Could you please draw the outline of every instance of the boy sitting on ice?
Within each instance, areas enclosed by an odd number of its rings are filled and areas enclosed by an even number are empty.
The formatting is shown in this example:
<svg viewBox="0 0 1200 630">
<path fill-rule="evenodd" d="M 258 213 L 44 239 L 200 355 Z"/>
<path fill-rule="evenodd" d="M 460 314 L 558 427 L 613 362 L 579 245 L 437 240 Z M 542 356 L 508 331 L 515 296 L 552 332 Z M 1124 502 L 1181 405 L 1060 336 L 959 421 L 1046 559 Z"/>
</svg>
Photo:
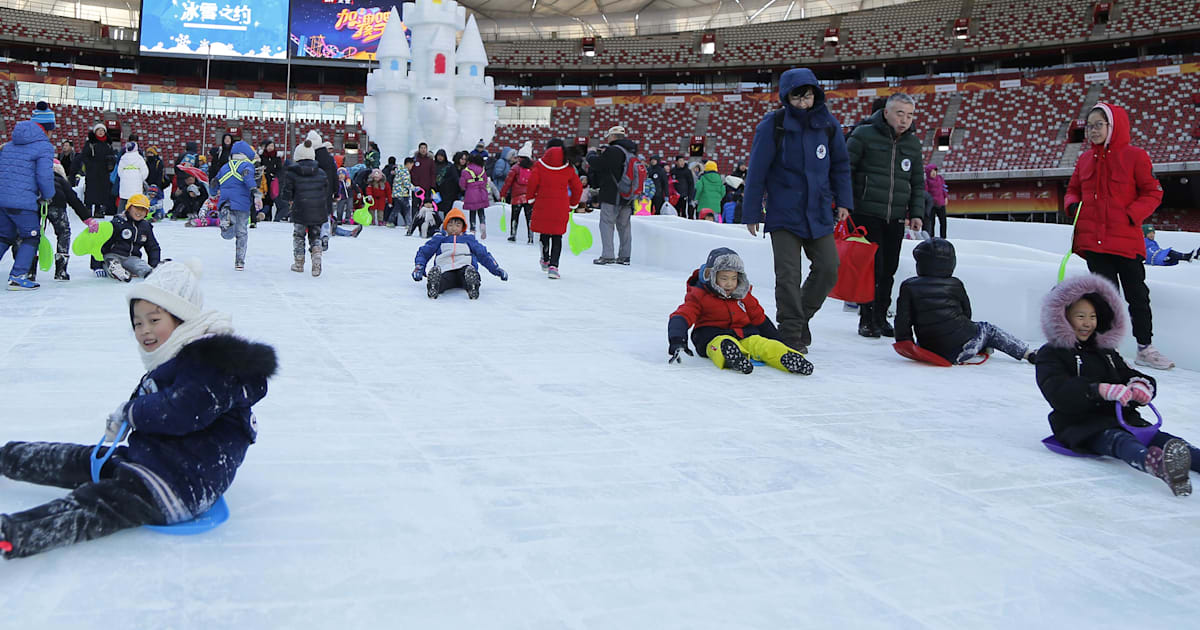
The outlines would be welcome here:
<svg viewBox="0 0 1200 630">
<path fill-rule="evenodd" d="M 418 250 L 415 259 L 415 268 L 412 274 L 413 280 L 418 282 L 425 276 L 428 261 L 433 257 L 434 267 L 428 271 L 427 292 L 429 298 L 434 299 L 450 288 L 464 288 L 470 299 L 478 299 L 481 278 L 477 268 L 480 262 L 494 275 L 504 281 L 508 281 L 508 276 L 489 252 L 472 234 L 463 234 L 467 227 L 466 216 L 461 209 L 455 208 L 449 211 L 441 232 L 437 233 Z"/>
<path fill-rule="evenodd" d="M 128 282 L 134 277 L 147 277 L 160 262 L 161 250 L 153 231 L 153 227 L 150 221 L 146 220 L 150 205 L 149 199 L 143 194 L 134 194 L 127 200 L 125 210 L 111 220 L 113 232 L 109 240 L 103 245 L 101 250 L 108 275 L 115 280 Z M 141 254 L 142 247 L 146 250 L 147 260 L 142 260 Z"/>
<path fill-rule="evenodd" d="M 933 352 L 952 364 L 963 364 L 977 355 L 995 348 L 1019 360 L 1035 361 L 1035 354 L 1026 343 L 988 322 L 975 322 L 971 320 L 971 305 L 963 283 L 953 275 L 957 263 L 953 245 L 946 239 L 932 238 L 917 245 L 913 250 L 918 275 L 904 281 L 900 286 L 896 309 L 895 338 L 898 345 L 912 344 L 914 328 L 920 348 Z"/>
<path fill-rule="evenodd" d="M 687 329 L 692 328 L 691 339 L 696 348 L 719 368 L 729 367 L 746 374 L 753 372 L 751 358 L 791 373 L 807 375 L 812 373 L 813 365 L 800 353 L 777 340 L 778 331 L 751 292 L 751 286 L 745 274 L 743 260 L 730 248 L 718 248 L 711 251 L 705 264 L 693 272 L 687 283 L 685 300 L 670 317 L 668 327 L 670 362 L 681 362 L 680 352 L 694 355 L 687 345 Z"/>
</svg>

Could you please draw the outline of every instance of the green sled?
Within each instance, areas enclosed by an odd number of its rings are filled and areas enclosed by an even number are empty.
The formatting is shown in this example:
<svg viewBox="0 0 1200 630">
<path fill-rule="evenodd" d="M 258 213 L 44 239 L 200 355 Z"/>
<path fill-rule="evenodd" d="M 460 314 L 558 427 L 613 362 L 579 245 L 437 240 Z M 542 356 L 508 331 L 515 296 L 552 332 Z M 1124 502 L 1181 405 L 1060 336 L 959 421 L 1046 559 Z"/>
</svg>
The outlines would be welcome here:
<svg viewBox="0 0 1200 630">
<path fill-rule="evenodd" d="M 99 230 L 95 233 L 85 230 L 75 238 L 72 244 L 72 251 L 75 255 L 82 256 L 90 255 L 97 261 L 103 261 L 101 250 L 103 246 L 111 237 L 113 233 L 113 227 L 110 221 L 99 222 Z"/>
<path fill-rule="evenodd" d="M 574 218 L 575 212 L 569 212 L 569 227 L 568 244 L 573 254 L 577 256 L 591 247 L 593 243 L 593 237 L 591 231 L 586 227 L 576 223 Z"/>
</svg>

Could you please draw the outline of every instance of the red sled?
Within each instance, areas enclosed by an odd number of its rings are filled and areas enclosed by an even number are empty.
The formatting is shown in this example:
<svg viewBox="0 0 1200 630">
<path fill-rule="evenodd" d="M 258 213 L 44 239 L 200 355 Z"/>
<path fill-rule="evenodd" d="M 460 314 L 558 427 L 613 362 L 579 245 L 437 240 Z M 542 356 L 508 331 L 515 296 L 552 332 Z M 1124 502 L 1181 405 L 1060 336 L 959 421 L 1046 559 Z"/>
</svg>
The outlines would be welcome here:
<svg viewBox="0 0 1200 630">
<path fill-rule="evenodd" d="M 838 278 L 835 286 L 828 296 L 836 299 L 854 303 L 872 303 L 875 298 L 875 256 L 878 245 L 868 241 L 866 228 L 862 226 L 854 226 L 849 218 L 835 228 L 835 242 L 839 258 Z"/>
<path fill-rule="evenodd" d="M 941 367 L 951 367 L 953 364 L 940 355 L 921 348 L 911 341 L 894 342 L 892 347 L 900 355 L 913 360 Z"/>
</svg>

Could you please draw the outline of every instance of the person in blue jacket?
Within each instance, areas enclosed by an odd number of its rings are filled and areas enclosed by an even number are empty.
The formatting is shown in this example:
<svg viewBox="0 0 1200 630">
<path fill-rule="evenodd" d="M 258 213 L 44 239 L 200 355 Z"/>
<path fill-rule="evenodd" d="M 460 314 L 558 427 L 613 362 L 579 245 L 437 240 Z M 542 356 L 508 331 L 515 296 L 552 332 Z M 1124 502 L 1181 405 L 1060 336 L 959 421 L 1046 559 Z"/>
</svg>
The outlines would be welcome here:
<svg viewBox="0 0 1200 630">
<path fill-rule="evenodd" d="M 786 345 L 806 354 L 811 341 L 809 321 L 821 307 L 837 280 L 838 257 L 833 234 L 836 222 L 844 220 L 853 208 L 849 158 L 840 123 L 827 109 L 824 93 L 813 72 L 804 67 L 785 71 L 780 79 L 779 95 L 782 107 L 766 115 L 756 127 L 744 189 L 742 219 L 752 236 L 756 236 L 760 222 L 771 236 L 776 281 L 775 292 L 780 338 Z M 809 276 L 803 277 L 801 251 L 810 261 Z"/>
<path fill-rule="evenodd" d="M 435 265 L 428 270 L 427 291 L 428 298 L 435 299 L 442 293 L 452 288 L 463 288 L 471 299 L 478 299 L 481 280 L 478 268 L 480 262 L 494 275 L 504 281 L 508 281 L 508 275 L 489 252 L 473 235 L 464 233 L 467 227 L 467 221 L 462 209 L 453 208 L 443 223 L 443 228 L 418 249 L 415 258 L 415 267 L 411 277 L 418 282 L 426 275 L 428 262 L 432 259 Z"/>
<path fill-rule="evenodd" d="M 39 200 L 51 201 L 55 195 L 53 166 L 55 151 L 47 136 L 55 127 L 55 115 L 46 102 L 38 102 L 31 120 L 16 122 L 9 142 L 0 147 L 0 257 L 15 245 L 14 260 L 8 279 L 8 290 L 31 290 L 39 288 L 39 284 L 28 277 L 41 237 Z"/>
<path fill-rule="evenodd" d="M 261 192 L 258 188 L 254 163 L 255 153 L 251 146 L 244 141 L 239 140 L 233 144 L 231 159 L 218 170 L 216 177 L 209 182 L 214 195 L 220 195 L 220 207 L 229 209 L 227 214 L 222 213 L 222 230 L 232 227 L 235 237 L 235 269 L 240 271 L 244 269 L 247 244 L 249 219 L 251 212 L 262 208 Z"/>
<path fill-rule="evenodd" d="M 1155 238 L 1156 234 L 1155 228 L 1150 225 L 1142 225 L 1146 249 L 1145 264 L 1155 266 L 1176 266 L 1180 261 L 1191 262 L 1200 257 L 1200 248 L 1191 252 L 1178 252 L 1169 247 L 1165 248 L 1160 247 Z"/>
<path fill-rule="evenodd" d="M 63 443 L 9 442 L 0 448 L 0 477 L 72 489 L 67 496 L 19 513 L 0 515 L 0 547 L 6 558 L 23 557 L 146 524 L 165 525 L 188 521 L 207 511 L 228 489 L 257 434 L 257 422 L 251 407 L 266 396 L 268 379 L 276 372 L 277 362 L 273 347 L 234 336 L 230 315 L 203 308 L 198 262 L 166 261 L 145 281 L 134 286 L 127 297 L 130 320 L 146 372 L 128 401 L 120 404 L 105 422 L 105 439 L 116 444 L 127 438 L 127 445 L 118 447 L 93 482 L 90 459 L 93 446 Z"/>
</svg>

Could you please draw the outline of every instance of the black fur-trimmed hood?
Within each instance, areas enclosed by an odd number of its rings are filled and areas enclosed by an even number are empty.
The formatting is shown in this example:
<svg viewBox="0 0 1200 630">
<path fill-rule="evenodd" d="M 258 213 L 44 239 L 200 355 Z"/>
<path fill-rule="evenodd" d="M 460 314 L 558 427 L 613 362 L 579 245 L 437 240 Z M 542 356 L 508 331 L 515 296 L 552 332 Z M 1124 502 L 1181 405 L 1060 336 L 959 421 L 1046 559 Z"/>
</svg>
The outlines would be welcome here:
<svg viewBox="0 0 1200 630">
<path fill-rule="evenodd" d="M 207 364 L 240 378 L 259 378 L 268 379 L 276 373 L 278 365 L 274 347 L 263 343 L 255 342 L 231 334 L 218 334 L 201 338 L 187 344 L 178 352 L 177 359 L 190 360 Z"/>
</svg>

